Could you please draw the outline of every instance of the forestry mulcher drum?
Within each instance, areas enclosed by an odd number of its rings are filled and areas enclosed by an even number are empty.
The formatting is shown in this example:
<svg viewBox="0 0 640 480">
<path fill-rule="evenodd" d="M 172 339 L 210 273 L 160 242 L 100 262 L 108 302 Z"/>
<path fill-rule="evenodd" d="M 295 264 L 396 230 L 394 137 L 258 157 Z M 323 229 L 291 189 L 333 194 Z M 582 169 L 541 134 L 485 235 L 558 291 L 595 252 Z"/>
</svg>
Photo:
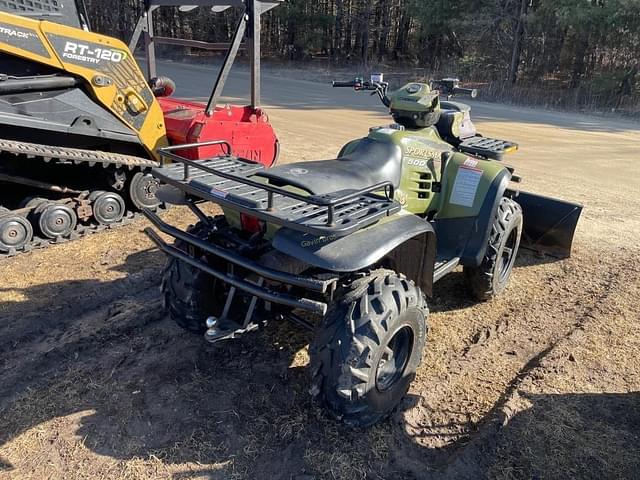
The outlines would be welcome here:
<svg viewBox="0 0 640 480">
<path fill-rule="evenodd" d="M 155 44 L 163 42 L 192 47 L 214 48 L 212 44 L 153 36 L 153 12 L 162 6 L 180 6 L 178 2 L 163 0 L 147 0 L 129 46 L 119 40 L 90 31 L 83 0 L 42 0 L 35 2 L 5 0 L 0 3 L 0 257 L 10 256 L 36 248 L 73 239 L 85 234 L 127 223 L 142 209 L 155 210 L 161 205 L 155 194 L 159 182 L 150 175 L 151 169 L 160 165 L 159 147 L 223 139 L 244 156 L 270 167 L 278 156 L 278 142 L 265 113 L 259 108 L 260 18 L 263 13 L 278 5 L 279 1 L 202 0 L 197 5 L 209 7 L 236 6 L 238 23 L 207 105 L 168 97 L 176 88 L 171 80 L 156 74 Z M 251 106 L 219 105 L 223 87 L 242 41 L 249 45 L 252 74 Z M 185 154 L 194 159 L 220 154 L 223 147 L 220 142 L 212 142 L 201 148 L 191 148 Z M 145 39 L 148 75 L 142 73 L 132 53 L 142 35 Z"/>
<path fill-rule="evenodd" d="M 388 85 L 377 75 L 370 81 L 334 82 L 334 86 L 374 92 L 389 109 L 395 124 L 370 129 L 369 135 L 346 144 L 336 159 L 295 163 L 271 168 L 240 157 L 226 144 L 227 154 L 193 162 L 170 146 L 159 151 L 175 163 L 153 170 L 153 175 L 162 183 L 157 196 L 168 203 L 187 205 L 198 222 L 185 232 L 166 223 L 150 210 L 143 211 L 157 229 L 176 239 L 170 246 L 150 227 L 145 232 L 169 257 L 162 285 L 166 308 L 173 319 L 185 329 L 203 334 L 209 342 L 220 342 L 254 330 L 268 320 L 286 319 L 315 332 L 310 349 L 312 382 L 310 391 L 337 417 L 352 426 L 369 426 L 386 417 L 405 395 L 421 361 L 428 337 L 428 301 L 434 283 L 461 265 L 473 296 L 482 301 L 504 293 L 520 246 L 559 256 L 568 256 L 582 206 L 518 191 L 513 184 L 521 179 L 499 160 L 518 147 L 514 143 L 478 135 L 465 104 L 440 100 L 440 95 L 477 94 L 459 87 L 456 79 L 445 79 L 433 84 L 411 83 L 388 95 Z M 223 215 L 206 216 L 198 204 L 208 201 L 222 206 Z"/>
</svg>

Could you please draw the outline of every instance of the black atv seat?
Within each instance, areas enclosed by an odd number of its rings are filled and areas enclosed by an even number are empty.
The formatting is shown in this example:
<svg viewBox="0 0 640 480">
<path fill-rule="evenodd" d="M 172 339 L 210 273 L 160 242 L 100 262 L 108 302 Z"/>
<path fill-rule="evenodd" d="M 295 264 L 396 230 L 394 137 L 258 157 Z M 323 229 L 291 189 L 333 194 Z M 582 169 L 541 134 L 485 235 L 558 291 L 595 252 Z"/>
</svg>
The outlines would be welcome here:
<svg viewBox="0 0 640 480">
<path fill-rule="evenodd" d="M 395 145 L 363 138 L 353 152 L 334 160 L 300 162 L 271 168 L 256 174 L 269 179 L 274 184 L 280 186 L 288 185 L 303 189 L 314 195 L 320 195 L 350 189 L 363 189 L 389 180 L 396 189 L 399 185 L 401 177 L 402 154 L 401 149 Z"/>
</svg>

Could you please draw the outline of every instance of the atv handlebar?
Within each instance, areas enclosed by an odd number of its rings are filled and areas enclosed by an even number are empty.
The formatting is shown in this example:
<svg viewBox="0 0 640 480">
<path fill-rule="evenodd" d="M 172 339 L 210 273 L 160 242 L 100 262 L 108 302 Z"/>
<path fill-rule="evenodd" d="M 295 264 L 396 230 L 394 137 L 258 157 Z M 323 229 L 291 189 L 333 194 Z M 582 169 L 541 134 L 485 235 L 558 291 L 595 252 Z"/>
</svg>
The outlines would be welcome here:
<svg viewBox="0 0 640 480">
<path fill-rule="evenodd" d="M 436 89 L 440 91 L 441 94 L 447 96 L 447 98 L 457 95 L 468 95 L 472 98 L 476 98 L 478 94 L 478 89 L 472 89 L 459 87 L 460 80 L 456 78 L 446 78 L 439 80 L 432 80 L 431 85 L 432 89 Z"/>
<path fill-rule="evenodd" d="M 356 86 L 356 82 L 354 81 L 347 82 L 341 81 L 333 81 L 331 85 L 335 88 L 340 87 L 355 88 Z"/>
<path fill-rule="evenodd" d="M 356 91 L 372 91 L 371 95 L 377 94 L 380 99 L 385 106 L 389 107 L 390 101 L 386 94 L 388 87 L 388 83 L 386 82 L 365 81 L 361 78 L 357 78 L 352 81 L 333 81 L 331 85 L 335 88 L 341 87 L 348 88 L 352 88 Z"/>
<path fill-rule="evenodd" d="M 333 81 L 331 85 L 335 88 L 340 87 L 353 88 L 357 91 L 363 90 L 372 91 L 377 91 L 383 84 L 368 82 L 370 81 L 364 81 L 360 79 L 355 79 L 357 80 L 347 82 L 339 81 Z"/>
<path fill-rule="evenodd" d="M 477 97 L 478 93 L 478 89 L 472 89 L 466 88 L 454 87 L 452 90 L 453 95 L 469 95 L 472 99 Z"/>
</svg>

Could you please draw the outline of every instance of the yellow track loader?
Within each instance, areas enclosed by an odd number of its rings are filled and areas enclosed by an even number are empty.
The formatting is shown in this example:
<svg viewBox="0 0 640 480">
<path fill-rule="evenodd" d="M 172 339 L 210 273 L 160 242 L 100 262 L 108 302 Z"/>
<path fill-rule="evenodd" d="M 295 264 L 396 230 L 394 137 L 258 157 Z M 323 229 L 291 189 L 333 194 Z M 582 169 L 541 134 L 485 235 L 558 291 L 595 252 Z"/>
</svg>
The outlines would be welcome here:
<svg viewBox="0 0 640 480">
<path fill-rule="evenodd" d="M 277 5 L 278 1 L 201 0 L 199 6 L 231 5 L 239 8 L 239 24 L 207 105 L 160 97 L 171 93 L 174 87 L 168 79 L 145 78 L 132 53 L 138 40 L 144 33 L 149 72 L 155 71 L 153 11 L 164 6 L 179 6 L 179 2 L 168 0 L 147 0 L 130 46 L 117 39 L 90 31 L 83 0 L 0 0 L 0 256 L 8 256 L 128 222 L 141 208 L 158 208 L 159 202 L 155 195 L 157 181 L 148 172 L 158 164 L 157 149 L 172 144 L 224 140 L 235 148 L 234 135 L 264 146 L 242 145 L 242 149 L 259 152 L 257 160 L 269 167 L 277 155 L 277 140 L 265 114 L 259 107 L 259 75 L 252 75 L 252 104 L 245 107 L 216 106 L 232 63 L 242 41 L 250 47 L 252 71 L 259 72 L 259 23 L 262 14 Z M 179 45 L 202 42 L 175 39 L 163 39 Z M 211 154 L 211 147 L 201 154 Z"/>
</svg>

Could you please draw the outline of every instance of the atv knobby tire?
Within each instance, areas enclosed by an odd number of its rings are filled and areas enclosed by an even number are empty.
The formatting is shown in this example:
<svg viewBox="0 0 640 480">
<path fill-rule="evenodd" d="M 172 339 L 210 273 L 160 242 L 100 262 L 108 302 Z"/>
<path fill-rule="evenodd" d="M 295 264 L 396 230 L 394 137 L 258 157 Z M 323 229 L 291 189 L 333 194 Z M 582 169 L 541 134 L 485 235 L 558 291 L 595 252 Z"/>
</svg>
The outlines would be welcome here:
<svg viewBox="0 0 640 480">
<path fill-rule="evenodd" d="M 226 290 L 225 286 L 213 277 L 194 267 L 174 257 L 169 257 L 164 272 L 162 284 L 162 291 L 165 309 L 169 312 L 172 319 L 181 327 L 193 333 L 204 334 L 206 330 L 206 318 L 210 316 L 218 316 L 222 312 Z M 196 258 L 202 256 L 203 252 L 189 244 L 178 239 L 173 243 L 176 248 L 189 253 Z M 200 222 L 193 227 L 189 228 L 188 232 L 195 236 L 204 240 L 208 240 L 209 227 Z M 218 268 L 222 265 L 216 265 Z"/>
<path fill-rule="evenodd" d="M 523 219 L 521 207 L 510 198 L 502 197 L 492 227 L 485 255 L 479 267 L 464 267 L 464 273 L 473 295 L 479 300 L 489 300 L 502 292 L 508 283 L 518 251 L 523 225 Z"/>
<path fill-rule="evenodd" d="M 311 345 L 312 393 L 341 420 L 351 426 L 362 427 L 372 425 L 389 415 L 405 395 L 421 361 L 427 333 L 426 319 L 428 312 L 425 297 L 421 290 L 403 276 L 389 270 L 377 270 L 356 280 L 338 292 L 338 297 L 330 309 Z"/>
</svg>

